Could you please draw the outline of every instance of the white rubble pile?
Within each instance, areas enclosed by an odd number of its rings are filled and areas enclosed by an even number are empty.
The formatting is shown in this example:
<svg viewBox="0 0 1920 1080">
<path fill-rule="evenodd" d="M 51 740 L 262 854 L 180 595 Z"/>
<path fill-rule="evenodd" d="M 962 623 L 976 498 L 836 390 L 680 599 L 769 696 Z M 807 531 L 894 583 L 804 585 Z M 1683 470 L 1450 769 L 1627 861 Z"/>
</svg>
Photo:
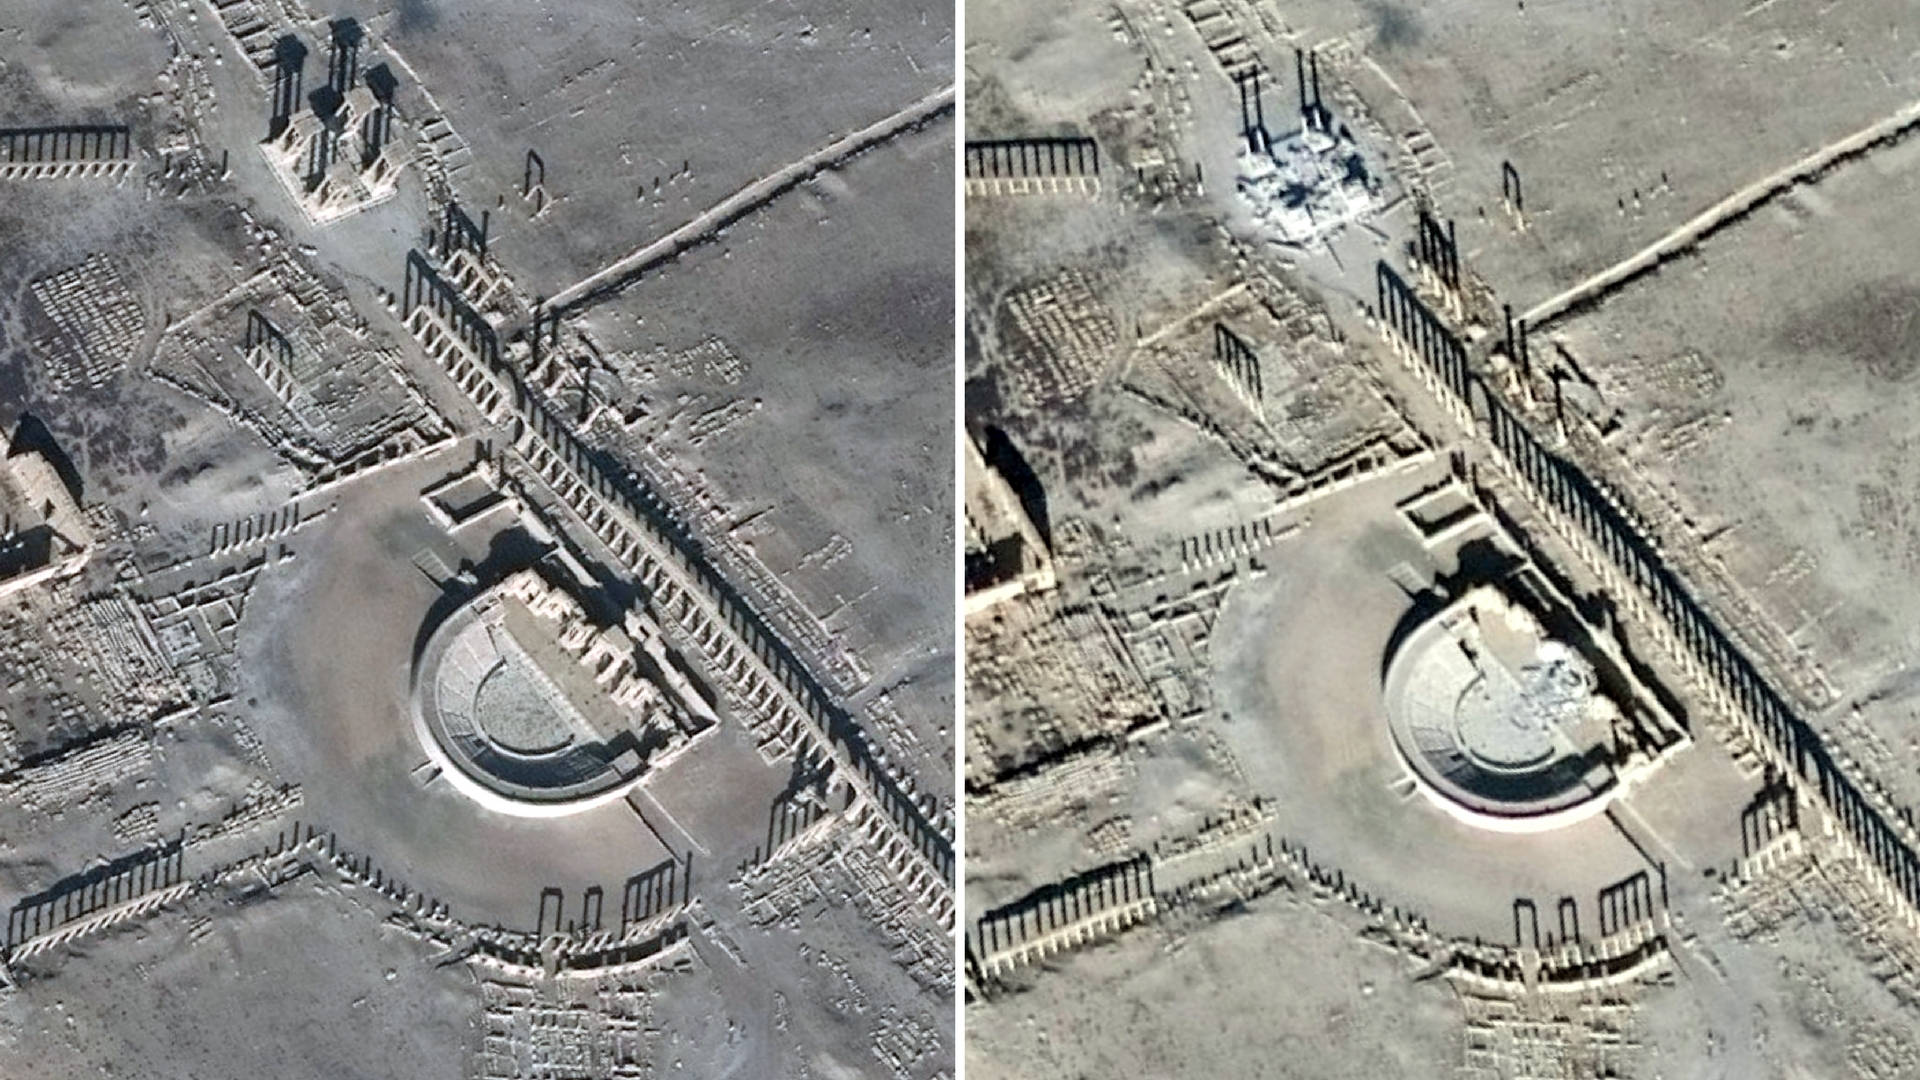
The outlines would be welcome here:
<svg viewBox="0 0 1920 1080">
<path fill-rule="evenodd" d="M 1238 159 L 1237 191 L 1250 205 L 1254 216 L 1279 243 L 1310 248 L 1334 237 L 1349 224 L 1366 220 L 1383 206 L 1382 182 L 1368 165 L 1358 145 L 1343 132 L 1338 137 L 1308 128 L 1268 143 L 1264 152 L 1243 149 Z"/>
</svg>

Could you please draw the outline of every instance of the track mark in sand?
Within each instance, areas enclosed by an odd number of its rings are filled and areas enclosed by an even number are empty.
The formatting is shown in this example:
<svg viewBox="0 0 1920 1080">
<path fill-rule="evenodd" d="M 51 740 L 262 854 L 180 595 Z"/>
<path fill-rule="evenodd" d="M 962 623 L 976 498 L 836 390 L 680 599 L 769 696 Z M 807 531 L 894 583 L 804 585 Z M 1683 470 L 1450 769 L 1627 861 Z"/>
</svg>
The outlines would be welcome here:
<svg viewBox="0 0 1920 1080">
<path fill-rule="evenodd" d="M 1739 190 L 1639 252 L 1524 313 L 1524 318 L 1533 330 L 1541 330 L 1567 316 L 1593 309 L 1628 284 L 1657 271 L 1666 263 L 1693 250 L 1706 239 L 1794 188 L 1817 182 L 1836 169 L 1875 150 L 1895 144 L 1920 129 L 1920 101 L 1878 122 L 1825 146 L 1782 169 Z"/>
<path fill-rule="evenodd" d="M 1221 305 L 1247 291 L 1248 283 L 1242 280 L 1213 295 L 1185 313 L 1174 317 L 1164 326 L 1141 338 L 1133 345 L 1137 349 L 1149 347 L 1189 326 L 1195 321 L 1211 313 Z"/>
<path fill-rule="evenodd" d="M 850 159 L 867 150 L 890 141 L 953 109 L 956 89 L 950 84 L 873 124 L 842 137 L 799 160 L 750 183 L 690 221 L 662 237 L 644 245 L 555 295 L 548 302 L 548 312 L 557 316 L 616 294 L 653 267 L 674 259 L 691 248 L 715 238 L 720 232 L 807 180 Z"/>
<path fill-rule="evenodd" d="M 244 296 L 247 292 L 272 277 L 272 268 L 259 271 L 231 287 L 220 295 L 192 312 L 168 322 L 163 329 L 163 334 L 169 334 L 212 313 Z"/>
</svg>

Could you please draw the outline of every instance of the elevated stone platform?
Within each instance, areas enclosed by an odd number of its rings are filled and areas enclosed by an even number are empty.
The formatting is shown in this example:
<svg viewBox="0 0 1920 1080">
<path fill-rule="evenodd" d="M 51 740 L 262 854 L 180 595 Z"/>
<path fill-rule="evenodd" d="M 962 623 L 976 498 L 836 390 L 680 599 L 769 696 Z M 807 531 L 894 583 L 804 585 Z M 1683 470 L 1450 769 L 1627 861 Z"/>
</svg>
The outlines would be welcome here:
<svg viewBox="0 0 1920 1080">
<path fill-rule="evenodd" d="M 415 667 L 411 711 L 419 742 L 455 789 L 491 811 L 521 817 L 556 817 L 581 812 L 624 798 L 656 768 L 711 724 L 711 716 L 670 664 L 619 627 L 596 627 L 571 593 L 524 569 L 456 609 L 433 631 Z"/>
<path fill-rule="evenodd" d="M 1619 788 L 1614 733 L 1621 717 L 1618 705 L 1598 691 L 1593 664 L 1572 648 L 1549 637 L 1533 614 L 1490 585 L 1473 589 L 1413 630 L 1393 654 L 1385 676 L 1384 703 L 1393 741 L 1417 788 L 1450 815 L 1477 827 L 1507 832 L 1537 832 L 1558 828 L 1602 811 Z"/>
</svg>

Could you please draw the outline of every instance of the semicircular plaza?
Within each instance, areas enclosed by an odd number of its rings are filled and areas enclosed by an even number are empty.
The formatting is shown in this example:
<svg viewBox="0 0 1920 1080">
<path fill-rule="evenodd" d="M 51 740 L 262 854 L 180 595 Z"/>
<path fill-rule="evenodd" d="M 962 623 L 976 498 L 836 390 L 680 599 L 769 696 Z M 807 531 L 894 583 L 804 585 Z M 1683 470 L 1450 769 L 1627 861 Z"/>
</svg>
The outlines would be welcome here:
<svg viewBox="0 0 1920 1080">
<path fill-rule="evenodd" d="M 1604 626 L 1594 624 L 1475 502 L 1441 462 L 1357 486 L 1314 503 L 1312 519 L 1263 573 L 1243 576 L 1232 588 L 1209 635 L 1214 703 L 1222 717 L 1217 755 L 1233 764 L 1232 783 L 1261 798 L 1275 837 L 1426 918 L 1437 932 L 1511 940 L 1515 898 L 1532 898 L 1550 912 L 1560 897 L 1590 898 L 1647 869 L 1672 821 L 1692 818 L 1685 792 L 1695 784 L 1737 785 L 1732 765 L 1678 754 L 1692 744 L 1622 656 Z M 1182 791 L 1220 780 L 1184 779 Z M 1177 812 L 1155 804 L 1135 814 Z M 1411 516 L 1404 505 L 1417 500 L 1423 513 Z"/>
</svg>

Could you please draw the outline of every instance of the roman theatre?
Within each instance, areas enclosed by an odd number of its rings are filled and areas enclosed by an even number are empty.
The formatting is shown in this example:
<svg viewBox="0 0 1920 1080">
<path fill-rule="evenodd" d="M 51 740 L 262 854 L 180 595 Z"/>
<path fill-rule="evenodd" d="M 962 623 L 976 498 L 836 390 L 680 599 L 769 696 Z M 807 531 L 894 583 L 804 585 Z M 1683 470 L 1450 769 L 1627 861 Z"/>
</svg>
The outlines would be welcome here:
<svg viewBox="0 0 1920 1080">
<path fill-rule="evenodd" d="M 552 818 L 582 812 L 622 798 L 716 724 L 716 716 L 663 645 L 658 628 L 643 616 L 630 613 L 620 626 L 597 626 L 575 595 L 577 588 L 564 565 L 551 562 L 515 572 L 453 610 L 432 631 L 413 669 L 411 717 L 421 747 L 457 791 L 490 811 L 519 817 Z"/>
<path fill-rule="evenodd" d="M 1505 832 L 1545 832 L 1599 813 L 1621 792 L 1626 774 L 1640 772 L 1648 763 L 1637 739 L 1629 737 L 1622 707 L 1600 687 L 1593 658 L 1548 635 L 1537 616 L 1491 584 L 1472 589 L 1411 629 L 1390 657 L 1384 680 L 1384 712 L 1395 749 L 1417 789 L 1442 811 L 1471 826 Z"/>
</svg>

